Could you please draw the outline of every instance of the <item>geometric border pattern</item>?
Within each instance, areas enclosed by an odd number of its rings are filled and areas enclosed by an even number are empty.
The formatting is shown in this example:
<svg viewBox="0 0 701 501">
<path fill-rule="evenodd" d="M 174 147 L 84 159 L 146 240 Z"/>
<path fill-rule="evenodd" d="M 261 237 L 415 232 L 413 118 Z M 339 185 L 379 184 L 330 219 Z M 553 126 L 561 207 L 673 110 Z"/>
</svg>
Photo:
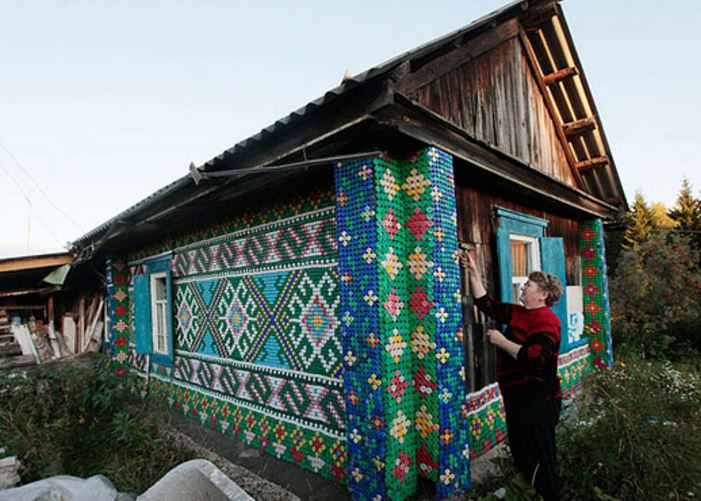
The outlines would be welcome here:
<svg viewBox="0 0 701 501">
<path fill-rule="evenodd" d="M 166 403 L 173 409 L 203 424 L 232 438 L 241 440 L 254 447 L 260 448 L 265 452 L 340 483 L 345 483 L 347 467 L 347 447 L 343 438 L 335 437 L 286 421 L 273 418 L 252 408 L 246 408 L 235 404 L 211 392 L 205 393 L 176 380 L 169 372 L 169 368 L 154 365 L 151 375 L 148 381 L 150 393 Z"/>
<path fill-rule="evenodd" d="M 175 357 L 173 370 L 170 374 L 173 379 L 192 389 L 197 389 L 243 408 L 250 408 L 267 415 L 336 436 L 342 437 L 345 428 L 344 401 L 342 391 L 343 384 L 340 380 L 257 365 L 238 362 L 233 360 L 219 359 L 182 353 Z"/>
<path fill-rule="evenodd" d="M 309 212 L 316 211 L 334 204 L 334 194 L 332 190 L 319 190 L 315 188 L 305 193 L 301 190 L 283 201 L 272 203 L 267 199 L 251 205 L 241 214 L 228 220 L 210 225 L 196 230 L 188 229 L 179 234 L 172 237 L 163 239 L 153 245 L 137 250 L 129 255 L 129 262 L 160 254 L 160 253 L 199 244 L 203 242 L 239 231 L 300 215 Z"/>
<path fill-rule="evenodd" d="M 246 274 L 284 269 L 293 269 L 311 265 L 322 265 L 332 263 L 336 255 L 335 225 L 333 207 L 327 207 L 322 209 L 303 214 L 296 217 L 244 229 L 181 248 L 176 250 L 173 260 L 173 274 L 178 277 L 230 275 L 241 269 Z"/>
<path fill-rule="evenodd" d="M 581 390 L 587 378 L 591 371 L 590 358 L 590 349 L 589 345 L 585 345 L 572 350 L 566 354 L 559 357 L 559 362 L 558 370 L 561 383 L 563 398 L 568 396 Z"/>
<path fill-rule="evenodd" d="M 582 261 L 582 281 L 584 296 L 584 323 L 585 335 L 589 335 L 589 345 L 591 349 L 591 366 L 601 369 L 613 366 L 613 356 L 610 321 L 610 314 L 604 241 L 604 232 L 602 220 L 597 218 L 586 222 L 579 225 L 580 243 L 580 253 Z"/>
</svg>

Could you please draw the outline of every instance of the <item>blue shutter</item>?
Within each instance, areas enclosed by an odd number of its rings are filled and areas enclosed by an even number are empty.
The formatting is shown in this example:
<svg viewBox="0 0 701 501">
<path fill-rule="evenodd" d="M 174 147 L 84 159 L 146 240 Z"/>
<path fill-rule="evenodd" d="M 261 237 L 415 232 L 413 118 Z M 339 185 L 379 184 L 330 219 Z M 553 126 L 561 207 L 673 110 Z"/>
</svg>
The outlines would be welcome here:
<svg viewBox="0 0 701 501">
<path fill-rule="evenodd" d="M 500 290 L 500 301 L 514 303 L 512 281 L 512 263 L 511 254 L 510 233 L 506 228 L 499 227 L 496 232 L 498 266 Z"/>
<path fill-rule="evenodd" d="M 566 353 L 570 348 L 567 335 L 568 323 L 567 307 L 566 286 L 566 272 L 564 246 L 564 240 L 560 237 L 540 237 L 541 265 L 542 271 L 551 273 L 558 277 L 562 283 L 563 287 L 563 294 L 557 304 L 551 308 L 557 315 L 561 323 L 561 344 L 560 349 L 561 353 Z"/>
<path fill-rule="evenodd" d="M 134 316 L 136 351 L 139 354 L 147 354 L 152 352 L 152 327 L 151 310 L 150 287 L 150 276 L 145 274 L 134 275 Z"/>
</svg>

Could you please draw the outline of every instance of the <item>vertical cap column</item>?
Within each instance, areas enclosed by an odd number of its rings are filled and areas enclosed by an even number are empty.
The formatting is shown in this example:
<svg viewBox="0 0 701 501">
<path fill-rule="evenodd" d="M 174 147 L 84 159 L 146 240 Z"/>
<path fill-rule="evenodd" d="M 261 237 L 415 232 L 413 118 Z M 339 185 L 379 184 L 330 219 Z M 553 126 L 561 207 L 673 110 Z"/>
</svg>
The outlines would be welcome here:
<svg viewBox="0 0 701 501">
<path fill-rule="evenodd" d="M 589 344 L 592 351 L 591 355 L 592 365 L 600 369 L 613 366 L 613 356 L 610 321 L 610 311 L 606 262 L 605 257 L 604 235 L 603 222 L 598 218 L 579 224 L 580 244 L 580 249 L 582 264 L 582 281 L 584 296 L 584 325 L 585 333 L 589 338 Z"/>
</svg>

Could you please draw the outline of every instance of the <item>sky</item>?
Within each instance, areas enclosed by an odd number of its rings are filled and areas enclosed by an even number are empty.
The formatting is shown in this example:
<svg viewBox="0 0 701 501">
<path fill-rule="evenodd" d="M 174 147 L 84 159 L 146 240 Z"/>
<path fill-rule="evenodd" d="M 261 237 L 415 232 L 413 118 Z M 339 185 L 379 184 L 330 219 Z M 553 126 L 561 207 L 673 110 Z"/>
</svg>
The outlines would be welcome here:
<svg viewBox="0 0 701 501">
<path fill-rule="evenodd" d="M 44 2 L 0 0 L 0 61 L 3 66 L 0 76 L 0 257 L 55 251 L 186 173 L 190 162 L 200 165 L 339 84 L 346 69 L 355 74 L 460 27 L 504 5 L 504 0 L 306 1 L 154 1 L 48 0 Z M 665 4 L 648 0 L 565 0 L 562 5 L 602 121 L 629 202 L 640 189 L 647 199 L 672 205 L 685 176 L 693 184 L 696 196 L 701 194 L 701 162 L 697 150 L 701 101 L 697 88 L 701 79 L 698 50 L 701 45 L 701 10 L 695 2 L 679 0 Z"/>
</svg>

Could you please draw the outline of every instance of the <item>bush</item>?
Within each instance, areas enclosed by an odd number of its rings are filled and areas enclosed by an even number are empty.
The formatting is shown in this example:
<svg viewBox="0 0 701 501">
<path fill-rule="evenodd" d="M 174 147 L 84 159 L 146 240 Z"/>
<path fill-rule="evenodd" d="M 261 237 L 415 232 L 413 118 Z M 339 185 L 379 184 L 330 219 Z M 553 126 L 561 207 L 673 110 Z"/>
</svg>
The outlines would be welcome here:
<svg viewBox="0 0 701 501">
<path fill-rule="evenodd" d="M 179 463 L 193 458 L 191 453 L 173 444 L 165 433 L 168 427 L 166 414 L 144 402 L 132 400 L 128 391 L 129 382 L 113 376 L 108 358 L 100 356 L 78 365 L 70 363 L 52 364 L 26 376 L 17 373 L 0 375 L 0 446 L 5 446 L 10 454 L 16 454 L 22 463 L 20 473 L 22 480 L 26 483 L 53 475 L 64 474 L 87 477 L 97 474 L 106 475 L 120 491 L 140 493 Z"/>
<path fill-rule="evenodd" d="M 633 359 L 615 368 L 596 374 L 580 399 L 580 409 L 577 417 L 560 425 L 558 431 L 559 465 L 563 499 L 605 499 L 601 492 L 622 500 L 653 499 L 684 499 L 701 496 L 701 380 L 696 369 L 683 367 L 675 368 L 671 363 Z"/>
<path fill-rule="evenodd" d="M 633 250 L 623 252 L 610 282 L 610 293 L 612 313 L 612 330 L 614 343 L 622 352 L 631 351 L 641 352 L 645 356 L 665 356 L 688 353 L 683 348 L 698 349 L 701 345 L 701 272 L 699 265 L 699 254 L 688 237 L 671 234 L 667 236 L 657 235 Z"/>
</svg>

